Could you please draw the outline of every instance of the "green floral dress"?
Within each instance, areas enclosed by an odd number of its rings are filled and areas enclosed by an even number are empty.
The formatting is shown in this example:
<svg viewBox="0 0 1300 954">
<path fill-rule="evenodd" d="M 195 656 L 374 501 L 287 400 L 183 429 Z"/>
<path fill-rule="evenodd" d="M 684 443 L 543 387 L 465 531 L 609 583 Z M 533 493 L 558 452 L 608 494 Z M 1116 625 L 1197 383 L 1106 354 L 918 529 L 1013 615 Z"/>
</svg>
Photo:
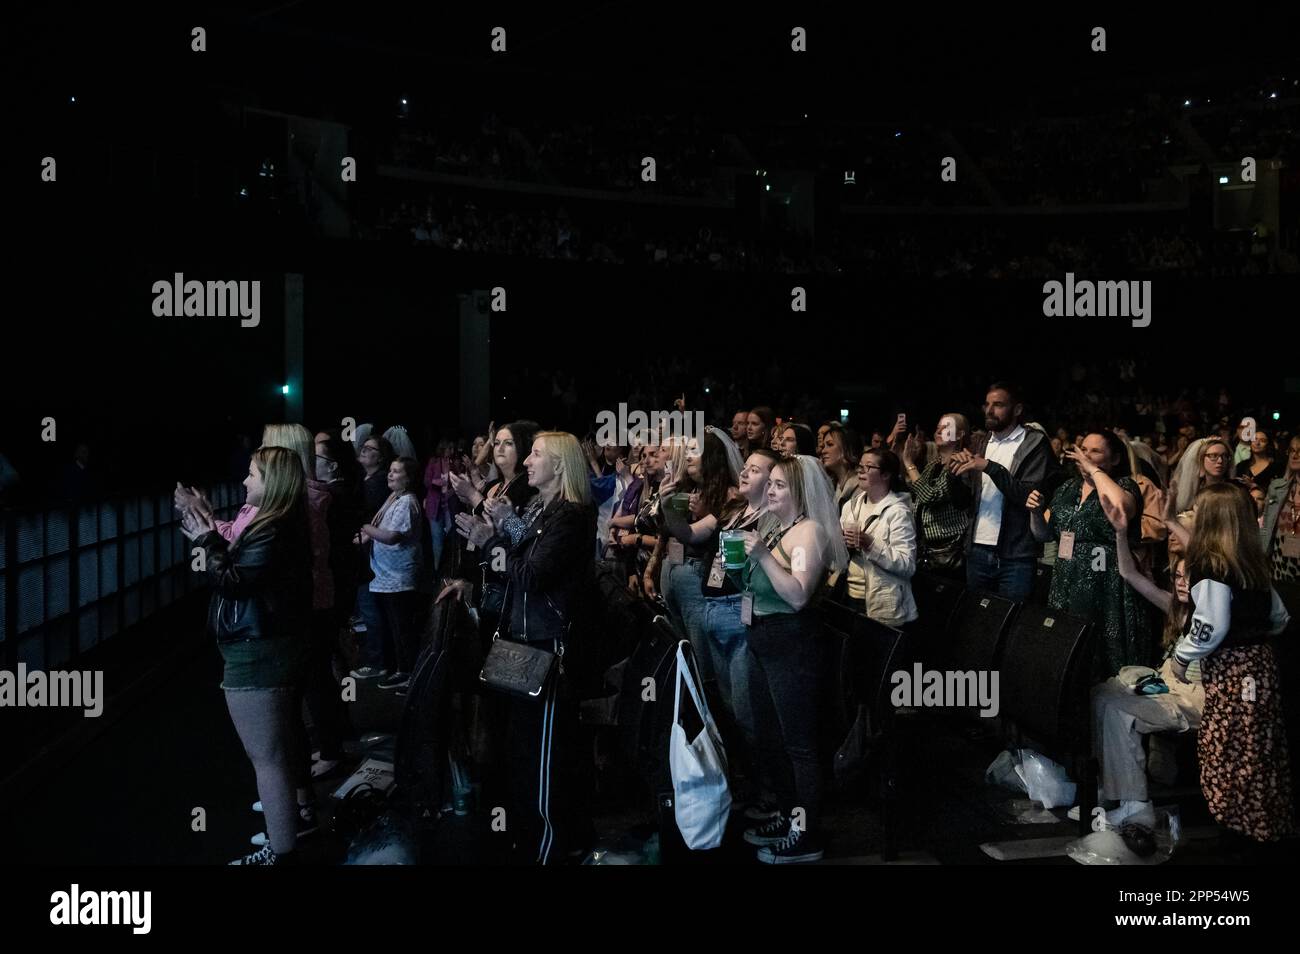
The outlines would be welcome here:
<svg viewBox="0 0 1300 954">
<path fill-rule="evenodd" d="M 1080 504 L 1083 481 L 1081 475 L 1064 483 L 1051 499 L 1049 524 L 1058 540 L 1065 531 L 1075 534 L 1071 559 L 1056 559 L 1048 600 L 1049 606 L 1092 621 L 1099 629 L 1093 666 L 1095 681 L 1102 681 L 1129 665 L 1154 666 L 1158 664 L 1157 642 L 1145 600 L 1123 580 L 1119 572 L 1114 529 L 1106 518 L 1095 490 Z M 1127 476 L 1116 482 L 1137 500 L 1140 515 L 1142 497 L 1137 483 Z M 1130 546 L 1140 541 L 1140 519 L 1130 521 Z"/>
</svg>

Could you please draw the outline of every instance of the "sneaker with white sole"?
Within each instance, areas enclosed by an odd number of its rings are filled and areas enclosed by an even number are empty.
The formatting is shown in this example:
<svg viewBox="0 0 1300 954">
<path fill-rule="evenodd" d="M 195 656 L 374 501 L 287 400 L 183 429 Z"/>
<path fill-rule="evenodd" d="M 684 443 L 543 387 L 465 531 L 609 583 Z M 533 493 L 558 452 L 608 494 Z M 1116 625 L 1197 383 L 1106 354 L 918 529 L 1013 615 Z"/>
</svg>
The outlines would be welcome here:
<svg viewBox="0 0 1300 954">
<path fill-rule="evenodd" d="M 779 813 L 762 825 L 746 830 L 744 834 L 744 840 L 749 844 L 756 846 L 765 846 L 779 843 L 785 839 L 789 832 L 791 825 L 790 820 L 784 817 Z"/>
<path fill-rule="evenodd" d="M 1129 822 L 1151 826 L 1155 824 L 1154 805 L 1149 801 L 1122 801 L 1118 807 L 1104 813 L 1105 822 L 1107 826 L 1116 829 Z M 1078 821 L 1080 817 L 1080 806 L 1076 805 L 1067 812 L 1067 817 L 1073 821 Z"/>
<path fill-rule="evenodd" d="M 351 670 L 350 675 L 357 679 L 366 680 L 384 677 L 388 675 L 388 669 L 364 666 L 357 669 Z"/>
<path fill-rule="evenodd" d="M 385 690 L 397 690 L 408 689 L 411 677 L 409 673 L 400 671 L 378 682 L 378 688 Z"/>
<path fill-rule="evenodd" d="M 293 853 L 281 856 L 276 854 L 270 845 L 265 845 L 259 851 L 246 855 L 242 858 L 228 862 L 232 866 L 245 865 L 272 866 L 286 864 L 292 860 L 296 861 Z"/>
<path fill-rule="evenodd" d="M 297 838 L 301 839 L 316 833 L 320 827 L 315 808 L 311 806 L 300 806 L 297 831 Z M 257 847 L 269 846 L 269 840 L 266 832 L 259 832 L 250 838 L 250 843 Z"/>
<path fill-rule="evenodd" d="M 817 836 L 804 831 L 797 826 L 791 825 L 785 838 L 776 843 L 760 848 L 757 854 L 758 861 L 767 864 L 792 864 L 816 862 L 824 859 L 824 851 Z"/>
</svg>

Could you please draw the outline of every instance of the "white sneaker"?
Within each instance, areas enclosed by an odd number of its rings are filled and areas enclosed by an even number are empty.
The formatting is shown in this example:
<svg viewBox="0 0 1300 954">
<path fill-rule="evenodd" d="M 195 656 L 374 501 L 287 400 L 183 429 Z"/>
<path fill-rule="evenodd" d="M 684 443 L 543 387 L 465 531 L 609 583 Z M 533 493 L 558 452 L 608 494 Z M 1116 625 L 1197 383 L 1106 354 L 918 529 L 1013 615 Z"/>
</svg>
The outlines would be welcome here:
<svg viewBox="0 0 1300 954">
<path fill-rule="evenodd" d="M 1105 812 L 1105 819 L 1107 826 L 1117 829 L 1127 822 L 1152 826 L 1156 822 L 1153 804 L 1149 801 L 1122 801 L 1118 808 Z M 1080 806 L 1076 805 L 1066 813 L 1069 820 L 1078 821 L 1080 817 Z"/>
<path fill-rule="evenodd" d="M 1150 827 L 1155 825 L 1156 820 L 1153 802 L 1148 801 L 1123 801 L 1118 808 L 1106 813 L 1106 820 L 1108 824 L 1117 829 L 1128 823 L 1140 824 Z"/>
<path fill-rule="evenodd" d="M 1068 819 L 1074 821 L 1078 821 L 1080 816 L 1080 806 L 1077 804 L 1068 810 L 1067 815 Z M 1097 798 L 1095 804 L 1098 805 L 1103 802 L 1103 790 L 1099 787 L 1097 791 Z"/>
</svg>

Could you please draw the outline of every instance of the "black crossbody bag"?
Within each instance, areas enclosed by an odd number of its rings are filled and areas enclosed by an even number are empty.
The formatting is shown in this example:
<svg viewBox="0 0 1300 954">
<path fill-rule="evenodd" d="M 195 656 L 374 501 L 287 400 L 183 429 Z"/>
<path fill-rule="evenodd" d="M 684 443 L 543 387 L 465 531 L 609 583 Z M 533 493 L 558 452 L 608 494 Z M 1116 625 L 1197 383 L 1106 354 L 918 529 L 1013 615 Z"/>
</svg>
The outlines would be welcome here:
<svg viewBox="0 0 1300 954">
<path fill-rule="evenodd" d="M 479 677 L 481 682 L 490 688 L 523 698 L 536 699 L 541 697 L 557 668 L 564 652 L 563 641 L 555 653 L 521 642 L 501 638 L 500 627 L 507 614 L 509 588 L 508 584 L 501 615 Z M 528 613 L 525 606 L 525 622 Z"/>
</svg>

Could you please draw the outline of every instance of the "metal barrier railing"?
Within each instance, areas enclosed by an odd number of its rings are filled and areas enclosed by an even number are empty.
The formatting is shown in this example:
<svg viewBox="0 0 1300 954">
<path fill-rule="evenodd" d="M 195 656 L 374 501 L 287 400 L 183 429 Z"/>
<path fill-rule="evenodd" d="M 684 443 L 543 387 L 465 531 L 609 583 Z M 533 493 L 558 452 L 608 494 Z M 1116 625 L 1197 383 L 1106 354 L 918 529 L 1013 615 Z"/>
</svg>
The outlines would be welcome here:
<svg viewBox="0 0 1300 954">
<path fill-rule="evenodd" d="M 145 619 L 187 593 L 204 585 L 201 576 L 191 570 L 191 544 L 181 533 L 170 493 L 135 495 L 31 512 L 0 512 L 0 661 L 11 671 L 21 661 L 30 670 L 63 669 L 93 647 Z M 231 519 L 244 498 L 240 483 L 214 485 L 208 496 L 221 519 Z"/>
</svg>

